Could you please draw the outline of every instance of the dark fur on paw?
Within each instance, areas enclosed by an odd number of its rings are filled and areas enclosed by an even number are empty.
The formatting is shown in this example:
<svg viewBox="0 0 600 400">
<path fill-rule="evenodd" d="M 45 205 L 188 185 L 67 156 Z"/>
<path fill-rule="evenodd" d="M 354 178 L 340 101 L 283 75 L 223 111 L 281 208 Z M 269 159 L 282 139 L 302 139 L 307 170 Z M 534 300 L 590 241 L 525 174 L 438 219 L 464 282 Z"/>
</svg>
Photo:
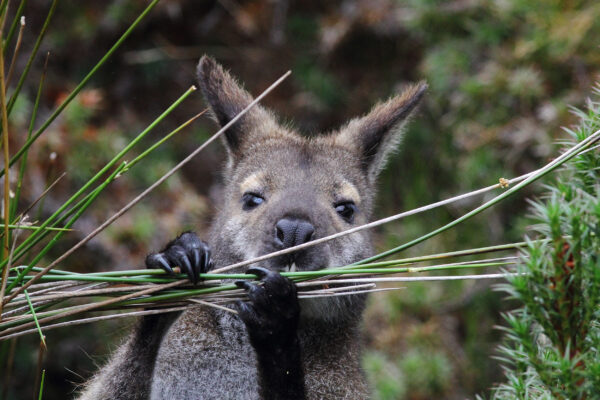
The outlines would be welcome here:
<svg viewBox="0 0 600 400">
<path fill-rule="evenodd" d="M 255 348 L 260 348 L 272 350 L 283 350 L 297 340 L 297 330 L 300 312 L 296 286 L 291 280 L 273 271 L 258 267 L 247 269 L 247 274 L 253 274 L 259 277 L 262 285 L 247 281 L 236 281 L 235 284 L 246 291 L 250 301 L 237 303 L 238 314 L 247 327 L 251 342 Z"/>
<path fill-rule="evenodd" d="M 182 272 L 187 274 L 191 282 L 195 284 L 200 280 L 199 274 L 205 273 L 213 268 L 213 263 L 211 259 L 211 253 L 208 244 L 200 240 L 196 234 L 192 232 L 185 232 L 169 243 L 166 246 L 161 252 L 149 254 L 145 261 L 147 269 L 162 269 L 173 275 L 173 267 L 179 266 Z"/>
</svg>

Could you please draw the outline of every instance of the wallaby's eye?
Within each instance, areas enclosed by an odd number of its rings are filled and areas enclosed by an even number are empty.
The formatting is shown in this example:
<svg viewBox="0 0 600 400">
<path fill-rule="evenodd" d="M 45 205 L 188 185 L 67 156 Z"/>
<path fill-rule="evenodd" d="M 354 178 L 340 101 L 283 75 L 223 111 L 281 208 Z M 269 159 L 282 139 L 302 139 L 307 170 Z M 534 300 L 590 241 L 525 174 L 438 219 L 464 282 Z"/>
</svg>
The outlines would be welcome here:
<svg viewBox="0 0 600 400">
<path fill-rule="evenodd" d="M 247 211 L 255 208 L 264 202 L 264 198 L 259 195 L 255 193 L 244 193 L 242 197 L 243 207 L 243 209 Z"/>
<path fill-rule="evenodd" d="M 355 203 L 350 201 L 346 201 L 335 204 L 335 211 L 347 222 L 352 224 L 354 216 L 357 210 Z"/>
</svg>

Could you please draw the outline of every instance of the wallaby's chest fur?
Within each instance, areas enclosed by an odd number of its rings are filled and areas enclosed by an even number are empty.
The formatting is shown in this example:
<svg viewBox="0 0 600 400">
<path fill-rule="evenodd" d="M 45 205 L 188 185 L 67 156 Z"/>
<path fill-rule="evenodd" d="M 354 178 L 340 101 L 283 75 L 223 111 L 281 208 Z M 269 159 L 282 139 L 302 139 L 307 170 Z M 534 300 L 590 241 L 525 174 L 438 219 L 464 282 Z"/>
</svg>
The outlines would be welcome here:
<svg viewBox="0 0 600 400">
<path fill-rule="evenodd" d="M 173 325 L 165 336 L 157 357 L 152 383 L 151 399 L 259 399 L 255 354 L 240 320 L 227 313 L 200 306 L 186 311 Z M 360 368 L 359 332 L 357 327 L 310 324 L 299 331 L 302 344 L 307 394 L 309 399 L 363 399 L 368 397 L 366 383 Z M 189 350 L 185 352 L 172 352 L 173 347 Z M 210 382 L 210 392 L 205 386 Z M 190 329 L 195 335 L 189 335 Z"/>
<path fill-rule="evenodd" d="M 262 280 L 260 285 L 246 281 L 235 283 L 246 291 L 249 300 L 235 305 L 238 315 L 204 306 L 193 306 L 179 315 L 170 314 L 142 318 L 128 340 L 86 388 L 83 399 L 337 399 L 368 399 L 367 385 L 360 367 L 360 323 L 365 301 L 364 295 L 306 299 L 297 297 L 297 286 L 278 272 L 292 270 L 313 270 L 343 266 L 372 255 L 371 235 L 364 230 L 244 268 L 237 272 L 251 271 Z M 404 93 L 376 106 L 365 116 L 352 120 L 338 131 L 307 138 L 280 124 L 268 110 L 260 106 L 255 107 L 225 132 L 223 141 L 228 152 L 223 202 L 218 205 L 208 245 L 189 233 L 175 240 L 163 252 L 150 255 L 146 265 L 169 269 L 184 266 L 192 281 L 213 265 L 218 268 L 347 230 L 370 221 L 377 177 L 387 156 L 398 145 L 403 124 L 422 96 L 426 85 L 410 86 Z M 218 123 L 223 126 L 251 103 L 252 98 L 232 77 L 210 58 L 202 57 L 198 69 L 200 87 Z"/>
</svg>

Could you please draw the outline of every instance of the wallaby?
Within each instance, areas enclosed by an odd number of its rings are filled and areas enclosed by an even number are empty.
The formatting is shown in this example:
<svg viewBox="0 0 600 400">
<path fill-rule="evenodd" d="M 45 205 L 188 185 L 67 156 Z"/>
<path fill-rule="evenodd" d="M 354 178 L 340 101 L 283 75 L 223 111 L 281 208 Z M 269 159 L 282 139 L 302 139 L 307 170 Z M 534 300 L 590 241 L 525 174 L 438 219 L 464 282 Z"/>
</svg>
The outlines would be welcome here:
<svg viewBox="0 0 600 400">
<path fill-rule="evenodd" d="M 129 338 L 85 389 L 80 399 L 363 399 L 369 397 L 368 387 L 360 367 L 361 341 L 359 327 L 365 303 L 365 295 L 356 295 L 298 300 L 295 284 L 278 273 L 291 270 L 313 270 L 345 265 L 372 255 L 371 234 L 362 231 L 236 271 L 256 274 L 263 283 L 237 282 L 247 292 L 249 301 L 235 304 L 238 315 L 201 305 L 192 306 L 182 313 L 142 317 Z M 307 138 L 280 124 L 266 108 L 257 105 L 224 133 L 224 141 L 229 158 L 224 173 L 224 201 L 219 205 L 207 244 L 190 231 L 181 235 L 160 252 L 147 256 L 147 267 L 169 270 L 178 265 L 195 284 L 200 273 L 336 233 L 368 222 L 372 211 L 377 176 L 390 152 L 395 149 L 401 137 L 403 125 L 423 95 L 427 85 L 422 83 L 409 87 L 402 93 L 374 107 L 367 115 L 352 120 L 338 131 Z M 224 126 L 252 101 L 252 97 L 212 58 L 204 56 L 198 66 L 199 85 L 217 123 Z"/>
</svg>

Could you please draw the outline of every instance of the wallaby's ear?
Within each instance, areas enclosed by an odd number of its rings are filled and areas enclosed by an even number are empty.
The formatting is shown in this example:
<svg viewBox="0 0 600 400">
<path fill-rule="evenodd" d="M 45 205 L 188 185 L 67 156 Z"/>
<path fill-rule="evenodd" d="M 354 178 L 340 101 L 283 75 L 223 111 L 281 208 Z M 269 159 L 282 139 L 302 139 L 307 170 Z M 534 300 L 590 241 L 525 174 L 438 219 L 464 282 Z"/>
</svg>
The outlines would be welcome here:
<svg viewBox="0 0 600 400">
<path fill-rule="evenodd" d="M 393 97 L 386 101 L 375 106 L 367 115 L 351 120 L 335 137 L 335 142 L 344 146 L 358 151 L 366 172 L 371 180 L 375 179 L 385 163 L 387 157 L 397 146 L 402 136 L 402 130 L 408 118 L 421 99 L 428 85 L 422 82 L 407 88 L 400 94 Z"/>
<path fill-rule="evenodd" d="M 235 116 L 250 104 L 253 100 L 252 96 L 239 85 L 237 81 L 212 58 L 205 55 L 200 59 L 197 69 L 198 81 L 204 97 L 211 109 L 214 117 L 218 124 L 222 127 L 232 120 Z M 257 139 L 257 135 L 266 134 L 273 131 L 278 126 L 275 120 L 268 111 L 257 104 L 224 133 L 226 145 L 230 155 L 234 157 L 241 153 L 245 144 Z"/>
</svg>

